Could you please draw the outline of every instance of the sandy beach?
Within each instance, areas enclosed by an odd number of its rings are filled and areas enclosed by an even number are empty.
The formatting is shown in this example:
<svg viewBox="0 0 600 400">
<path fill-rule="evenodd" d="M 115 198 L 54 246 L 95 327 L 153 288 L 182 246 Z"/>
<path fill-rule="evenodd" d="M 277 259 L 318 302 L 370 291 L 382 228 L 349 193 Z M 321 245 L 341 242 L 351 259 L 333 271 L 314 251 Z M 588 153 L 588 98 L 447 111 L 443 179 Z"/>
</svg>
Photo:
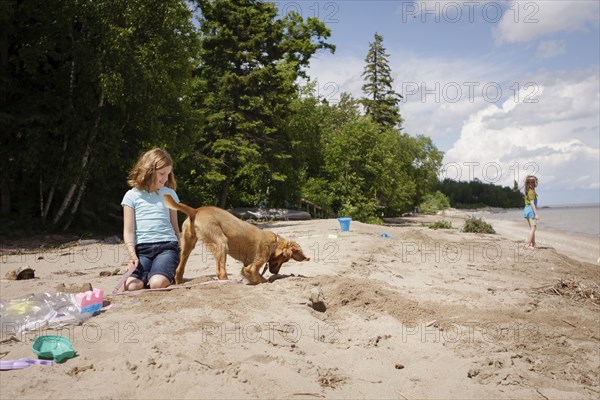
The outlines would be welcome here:
<svg viewBox="0 0 600 400">
<path fill-rule="evenodd" d="M 583 237 L 540 228 L 537 237 L 541 248 L 535 252 L 523 250 L 526 225 L 511 221 L 491 221 L 498 234 L 473 234 L 459 231 L 468 213 L 451 209 L 441 216 L 422 216 L 390 220 L 385 227 L 352 221 L 349 232 L 341 232 L 338 220 L 285 221 L 260 226 L 299 243 L 311 261 L 286 263 L 271 282 L 252 287 L 239 282 L 241 264 L 228 257 L 229 284 L 212 282 L 215 272 L 213 258 L 200 242 L 192 254 L 185 273 L 187 287 L 166 291 L 140 293 L 134 296 L 110 294 L 126 268 L 126 255 L 122 244 L 91 240 L 62 243 L 7 243 L 2 246 L 0 277 L 26 264 L 35 270 L 34 280 L 1 280 L 1 300 L 21 298 L 29 294 L 52 293 L 63 287 L 72 288 L 87 284 L 106 290 L 106 309 L 81 324 L 56 331 L 45 327 L 16 334 L 3 324 L 0 351 L 2 360 L 35 357 L 31 346 L 37 335 L 57 334 L 70 337 L 78 356 L 52 366 L 33 365 L 23 370 L 0 371 L 0 398 L 7 399 L 62 398 L 66 399 L 265 398 L 302 399 L 331 398 L 458 399 L 590 399 L 600 397 L 600 246 L 597 238 Z M 452 221 L 453 230 L 430 230 L 425 224 L 442 219 Z M 311 303 L 319 295 L 325 304 Z"/>
</svg>

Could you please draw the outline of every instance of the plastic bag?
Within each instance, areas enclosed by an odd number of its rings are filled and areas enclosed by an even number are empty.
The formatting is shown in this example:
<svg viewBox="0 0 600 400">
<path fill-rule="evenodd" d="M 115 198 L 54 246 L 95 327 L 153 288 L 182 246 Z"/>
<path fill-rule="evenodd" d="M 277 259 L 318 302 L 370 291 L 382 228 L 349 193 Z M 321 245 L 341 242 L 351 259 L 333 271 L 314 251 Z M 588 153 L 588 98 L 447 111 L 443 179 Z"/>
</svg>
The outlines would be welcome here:
<svg viewBox="0 0 600 400">
<path fill-rule="evenodd" d="M 29 295 L 18 299 L 0 300 L 0 323 L 2 336 L 9 334 L 17 335 L 24 331 L 31 330 L 37 330 L 55 324 L 80 324 L 92 316 L 92 313 L 84 313 L 80 312 L 76 302 L 75 294 L 58 292 L 54 293 L 42 293 Z"/>
</svg>

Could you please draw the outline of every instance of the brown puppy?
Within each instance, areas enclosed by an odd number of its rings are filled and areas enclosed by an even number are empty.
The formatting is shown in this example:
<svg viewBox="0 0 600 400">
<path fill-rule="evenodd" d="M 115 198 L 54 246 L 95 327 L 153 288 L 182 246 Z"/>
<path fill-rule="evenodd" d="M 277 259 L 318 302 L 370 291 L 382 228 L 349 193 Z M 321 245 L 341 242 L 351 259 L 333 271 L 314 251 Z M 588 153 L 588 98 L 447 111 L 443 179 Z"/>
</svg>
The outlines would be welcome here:
<svg viewBox="0 0 600 400">
<path fill-rule="evenodd" d="M 310 259 L 304 255 L 299 245 L 272 232 L 260 229 L 237 218 L 225 210 L 216 207 L 208 206 L 195 209 L 184 204 L 175 202 L 170 195 L 164 195 L 167 207 L 184 212 L 188 217 L 182 225 L 182 247 L 180 261 L 176 271 L 175 281 L 177 285 L 182 282 L 186 263 L 199 238 L 208 246 L 216 260 L 216 274 L 219 280 L 227 280 L 226 259 L 228 254 L 237 260 L 243 262 L 242 274 L 254 285 L 267 281 L 259 273 L 260 267 L 268 262 L 269 270 L 272 274 L 277 274 L 282 264 L 292 258 L 297 261 L 306 261 Z"/>
</svg>

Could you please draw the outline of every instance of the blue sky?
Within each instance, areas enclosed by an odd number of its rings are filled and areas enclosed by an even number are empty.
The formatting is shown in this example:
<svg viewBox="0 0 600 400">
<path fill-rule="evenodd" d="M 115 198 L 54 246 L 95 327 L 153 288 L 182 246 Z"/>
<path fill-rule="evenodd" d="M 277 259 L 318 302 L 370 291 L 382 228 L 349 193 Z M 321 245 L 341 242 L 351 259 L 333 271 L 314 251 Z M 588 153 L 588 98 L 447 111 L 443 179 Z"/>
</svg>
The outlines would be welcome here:
<svg viewBox="0 0 600 400">
<path fill-rule="evenodd" d="M 376 31 L 383 37 L 394 79 L 394 89 L 406 97 L 401 106 L 405 133 L 429 135 L 438 148 L 445 152 L 443 177 L 466 180 L 476 177 L 485 182 L 512 186 L 514 178 L 521 183 L 529 172 L 539 176 L 540 205 L 599 203 L 600 181 L 600 71 L 599 36 L 600 2 L 595 0 L 563 1 L 364 1 L 275 1 L 281 12 L 296 10 L 304 17 L 317 16 L 333 31 L 330 41 L 338 47 L 335 53 L 322 52 L 313 57 L 308 73 L 312 80 L 316 81 L 319 95 L 335 102 L 343 91 L 360 98 L 365 55 Z"/>
</svg>

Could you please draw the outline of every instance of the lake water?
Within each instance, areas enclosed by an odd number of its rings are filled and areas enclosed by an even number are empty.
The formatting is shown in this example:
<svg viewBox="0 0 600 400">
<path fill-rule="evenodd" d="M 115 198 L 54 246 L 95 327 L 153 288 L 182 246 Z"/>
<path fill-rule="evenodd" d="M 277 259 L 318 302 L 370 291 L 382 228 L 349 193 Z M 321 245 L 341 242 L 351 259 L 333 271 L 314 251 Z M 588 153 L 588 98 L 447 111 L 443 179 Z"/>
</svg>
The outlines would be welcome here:
<svg viewBox="0 0 600 400">
<path fill-rule="evenodd" d="M 538 224 L 538 229 L 542 229 L 546 226 L 557 230 L 576 233 L 594 237 L 600 237 L 600 206 L 597 204 L 591 205 L 575 205 L 555 206 L 539 209 L 540 221 Z M 509 210 L 476 213 L 476 217 L 482 217 L 485 219 L 494 219 L 520 221 L 526 224 L 523 218 L 523 209 L 507 209 Z"/>
</svg>

